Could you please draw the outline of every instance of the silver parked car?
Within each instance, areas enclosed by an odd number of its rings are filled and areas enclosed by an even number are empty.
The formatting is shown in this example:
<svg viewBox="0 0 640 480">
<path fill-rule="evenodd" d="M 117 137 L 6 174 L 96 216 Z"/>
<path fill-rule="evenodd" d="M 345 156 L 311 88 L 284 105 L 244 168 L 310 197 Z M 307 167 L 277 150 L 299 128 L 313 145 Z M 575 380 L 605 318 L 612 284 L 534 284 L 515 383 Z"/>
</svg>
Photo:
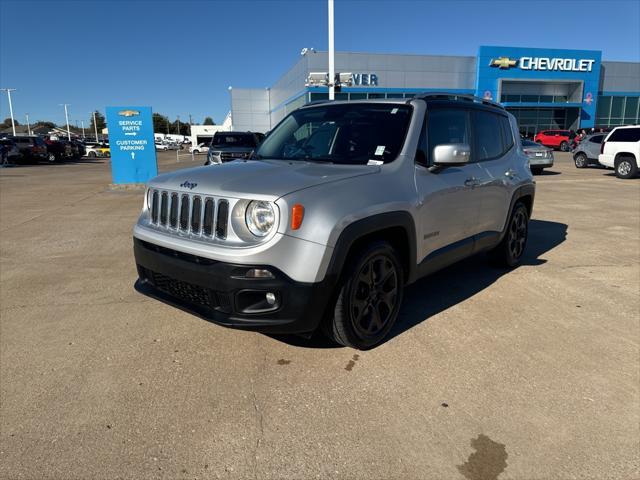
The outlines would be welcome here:
<svg viewBox="0 0 640 480">
<path fill-rule="evenodd" d="M 524 153 L 528 156 L 531 172 L 536 175 L 541 174 L 544 168 L 548 168 L 554 165 L 554 160 L 553 149 L 529 140 L 522 140 L 522 145 Z"/>
<path fill-rule="evenodd" d="M 270 133 L 250 159 L 236 160 L 212 168 L 206 166 L 163 174 L 149 182 L 141 214 L 134 228 L 134 252 L 139 278 L 136 288 L 143 293 L 227 326 L 273 333 L 310 334 L 319 327 L 336 342 L 359 349 L 371 348 L 385 339 L 399 314 L 404 286 L 468 256 L 487 251 L 500 264 L 513 268 L 521 261 L 528 236 L 528 224 L 534 202 L 535 184 L 520 142 L 515 118 L 498 104 L 475 97 L 451 94 L 425 94 L 414 98 L 374 101 L 328 102 L 305 106 L 289 114 Z"/>
<path fill-rule="evenodd" d="M 600 153 L 602 143 L 607 134 L 608 133 L 596 133 L 585 136 L 580 142 L 572 151 L 574 161 L 577 168 L 585 168 L 592 165 L 599 165 L 598 161 L 598 157 Z"/>
</svg>

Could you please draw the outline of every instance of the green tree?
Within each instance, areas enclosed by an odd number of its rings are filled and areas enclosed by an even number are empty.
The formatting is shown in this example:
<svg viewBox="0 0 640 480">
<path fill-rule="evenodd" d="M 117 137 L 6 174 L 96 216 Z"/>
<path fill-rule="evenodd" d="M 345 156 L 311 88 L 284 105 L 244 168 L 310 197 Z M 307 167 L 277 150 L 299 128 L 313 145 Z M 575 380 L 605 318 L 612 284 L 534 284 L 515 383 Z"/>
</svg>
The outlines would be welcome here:
<svg viewBox="0 0 640 480">
<path fill-rule="evenodd" d="M 205 117 L 203 124 L 206 125 L 216 125 L 214 121 L 211 117 L 207 116 L 208 117 Z"/>
<path fill-rule="evenodd" d="M 11 119 L 12 118 L 5 118 L 5 119 L 0 126 L 2 128 L 9 128 L 12 126 Z M 21 124 L 16 120 L 14 118 L 14 124 L 17 126 Z"/>
<path fill-rule="evenodd" d="M 170 133 L 167 127 L 171 125 L 167 116 L 157 113 L 153 113 L 153 125 L 155 133 Z"/>
<path fill-rule="evenodd" d="M 95 116 L 96 124 L 98 132 L 98 135 L 100 135 L 103 129 L 107 126 L 106 123 L 104 115 L 102 115 L 97 109 L 95 112 Z M 93 124 L 94 115 L 91 115 L 89 128 L 91 133 L 95 132 L 94 122 Z"/>
<path fill-rule="evenodd" d="M 38 121 L 33 125 L 34 129 L 36 127 L 41 127 L 52 128 L 56 127 L 55 123 L 54 122 L 46 121 Z"/>
</svg>

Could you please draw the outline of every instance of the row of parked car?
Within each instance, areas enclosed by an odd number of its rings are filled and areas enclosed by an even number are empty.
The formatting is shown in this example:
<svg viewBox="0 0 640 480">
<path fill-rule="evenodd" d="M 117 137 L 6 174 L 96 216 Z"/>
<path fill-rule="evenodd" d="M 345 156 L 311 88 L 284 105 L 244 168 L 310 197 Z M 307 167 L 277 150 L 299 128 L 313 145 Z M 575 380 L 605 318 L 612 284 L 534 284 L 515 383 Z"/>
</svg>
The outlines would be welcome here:
<svg viewBox="0 0 640 480">
<path fill-rule="evenodd" d="M 526 139 L 522 139 L 522 146 L 530 161 L 530 167 L 533 174 L 540 174 L 544 169 L 553 166 L 554 159 L 553 150 L 557 149 L 564 152 L 572 152 L 576 168 L 586 168 L 590 166 L 602 166 L 614 169 L 617 177 L 625 179 L 635 177 L 638 173 L 638 162 L 640 158 L 640 126 L 629 125 L 617 127 L 608 132 L 601 131 L 582 136 L 576 135 L 573 131 L 563 130 L 549 130 L 538 132 L 533 141 Z"/>
<path fill-rule="evenodd" d="M 7 136 L 0 139 L 0 165 L 6 165 L 24 163 L 32 163 L 47 162 L 52 163 L 67 160 L 76 160 L 86 156 L 94 158 L 101 157 L 110 157 L 109 145 L 105 143 L 89 142 L 84 142 L 78 139 L 66 139 L 53 136 L 47 136 L 43 137 L 35 135 L 29 136 Z"/>
</svg>

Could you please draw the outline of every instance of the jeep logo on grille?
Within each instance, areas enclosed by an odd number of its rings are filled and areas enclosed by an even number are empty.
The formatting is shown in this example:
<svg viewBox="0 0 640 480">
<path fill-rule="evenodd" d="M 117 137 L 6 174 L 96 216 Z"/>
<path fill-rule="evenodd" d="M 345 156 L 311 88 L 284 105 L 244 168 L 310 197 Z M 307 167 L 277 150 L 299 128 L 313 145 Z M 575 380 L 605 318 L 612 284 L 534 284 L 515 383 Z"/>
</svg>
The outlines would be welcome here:
<svg viewBox="0 0 640 480">
<path fill-rule="evenodd" d="M 197 183 L 192 183 L 188 181 L 186 181 L 178 186 L 192 190 L 197 186 Z"/>
</svg>

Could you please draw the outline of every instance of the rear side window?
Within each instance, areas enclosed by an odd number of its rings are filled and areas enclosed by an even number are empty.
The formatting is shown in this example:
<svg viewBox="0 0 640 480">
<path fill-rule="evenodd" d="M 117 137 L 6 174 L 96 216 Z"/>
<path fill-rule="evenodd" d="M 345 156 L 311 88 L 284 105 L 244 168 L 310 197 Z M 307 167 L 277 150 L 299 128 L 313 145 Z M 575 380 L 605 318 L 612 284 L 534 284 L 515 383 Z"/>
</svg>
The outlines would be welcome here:
<svg viewBox="0 0 640 480">
<path fill-rule="evenodd" d="M 508 118 L 503 116 L 499 116 L 500 122 L 502 128 L 503 138 L 503 142 L 504 152 L 510 150 L 514 143 L 513 136 L 510 123 Z"/>
<path fill-rule="evenodd" d="M 620 128 L 613 131 L 607 141 L 610 142 L 635 142 L 640 141 L 640 128 Z"/>
<path fill-rule="evenodd" d="M 485 111 L 473 111 L 473 121 L 475 142 L 475 157 L 476 161 L 480 161 L 492 159 L 499 157 L 503 153 L 502 132 L 502 128 L 499 115 Z"/>
<path fill-rule="evenodd" d="M 464 109 L 443 109 L 433 109 L 428 112 L 427 135 L 427 141 L 429 145 L 428 157 L 430 161 L 433 157 L 433 150 L 437 145 L 448 144 L 471 144 L 468 123 L 468 112 Z"/>
<path fill-rule="evenodd" d="M 589 142 L 599 144 L 601 144 L 603 139 L 603 135 L 600 135 L 592 137 L 589 140 Z"/>
</svg>

